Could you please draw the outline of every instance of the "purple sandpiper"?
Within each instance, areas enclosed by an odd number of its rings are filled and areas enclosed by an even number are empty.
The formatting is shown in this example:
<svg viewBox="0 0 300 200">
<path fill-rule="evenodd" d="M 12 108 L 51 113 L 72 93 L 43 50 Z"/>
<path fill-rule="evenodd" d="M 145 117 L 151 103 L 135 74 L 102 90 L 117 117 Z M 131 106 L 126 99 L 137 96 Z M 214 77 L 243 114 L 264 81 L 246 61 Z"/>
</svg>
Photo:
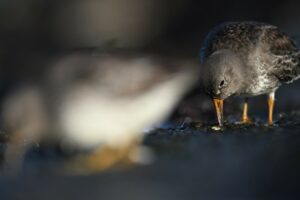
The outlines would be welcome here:
<svg viewBox="0 0 300 200">
<path fill-rule="evenodd" d="M 201 61 L 202 86 L 205 92 L 213 98 L 219 125 L 223 124 L 223 100 L 231 96 L 241 96 L 245 98 L 244 111 L 243 110 L 242 122 L 246 124 L 250 121 L 248 117 L 248 97 L 264 94 L 268 94 L 268 100 L 269 114 L 268 119 L 269 125 L 273 125 L 273 119 L 274 99 L 276 90 L 283 84 L 292 82 L 300 77 L 300 53 L 295 43 L 290 37 L 275 26 L 264 23 L 252 22 L 230 22 L 219 25 L 211 30 L 205 40 L 200 53 Z"/>
</svg>

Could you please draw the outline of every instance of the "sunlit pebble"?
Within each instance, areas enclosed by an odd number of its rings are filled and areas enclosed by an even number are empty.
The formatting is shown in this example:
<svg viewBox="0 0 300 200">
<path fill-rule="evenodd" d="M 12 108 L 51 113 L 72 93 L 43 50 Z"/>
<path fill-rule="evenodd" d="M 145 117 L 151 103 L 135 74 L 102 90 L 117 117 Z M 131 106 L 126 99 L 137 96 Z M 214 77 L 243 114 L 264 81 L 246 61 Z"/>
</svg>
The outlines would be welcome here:
<svg viewBox="0 0 300 200">
<path fill-rule="evenodd" d="M 220 126 L 212 126 L 211 129 L 215 131 L 219 131 L 222 130 Z"/>
</svg>

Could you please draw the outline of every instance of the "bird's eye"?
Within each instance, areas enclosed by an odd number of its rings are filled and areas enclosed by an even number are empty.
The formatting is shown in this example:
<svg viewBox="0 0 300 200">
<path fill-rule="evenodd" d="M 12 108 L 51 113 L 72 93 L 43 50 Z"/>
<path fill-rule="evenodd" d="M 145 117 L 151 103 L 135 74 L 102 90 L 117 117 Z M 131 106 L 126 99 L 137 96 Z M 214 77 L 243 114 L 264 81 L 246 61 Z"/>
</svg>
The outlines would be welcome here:
<svg viewBox="0 0 300 200">
<path fill-rule="evenodd" d="M 220 88 L 224 87 L 225 83 L 225 82 L 226 81 L 222 80 L 219 85 Z"/>
</svg>

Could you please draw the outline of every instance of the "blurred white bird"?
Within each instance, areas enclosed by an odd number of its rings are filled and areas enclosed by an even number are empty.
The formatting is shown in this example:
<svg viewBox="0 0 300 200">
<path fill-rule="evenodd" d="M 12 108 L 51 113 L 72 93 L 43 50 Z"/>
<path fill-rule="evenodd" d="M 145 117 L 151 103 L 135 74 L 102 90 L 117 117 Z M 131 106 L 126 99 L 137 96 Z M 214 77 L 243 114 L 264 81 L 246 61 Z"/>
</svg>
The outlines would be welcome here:
<svg viewBox="0 0 300 200">
<path fill-rule="evenodd" d="M 39 141 L 41 137 L 48 137 L 53 133 L 66 148 L 73 148 L 90 152 L 76 158 L 74 164 L 90 171 L 100 171 L 124 162 L 133 161 L 132 155 L 136 154 L 140 146 L 143 129 L 163 121 L 170 113 L 185 93 L 196 83 L 198 75 L 196 66 L 190 62 L 180 61 L 173 61 L 156 57 L 131 55 L 109 54 L 90 55 L 86 54 L 77 54 L 67 56 L 56 62 L 46 74 L 45 84 L 15 91 L 6 99 L 3 109 L 3 119 L 5 127 L 11 134 L 11 141 L 29 138 L 33 141 Z M 8 147 L 6 158 L 13 157 Z"/>
</svg>

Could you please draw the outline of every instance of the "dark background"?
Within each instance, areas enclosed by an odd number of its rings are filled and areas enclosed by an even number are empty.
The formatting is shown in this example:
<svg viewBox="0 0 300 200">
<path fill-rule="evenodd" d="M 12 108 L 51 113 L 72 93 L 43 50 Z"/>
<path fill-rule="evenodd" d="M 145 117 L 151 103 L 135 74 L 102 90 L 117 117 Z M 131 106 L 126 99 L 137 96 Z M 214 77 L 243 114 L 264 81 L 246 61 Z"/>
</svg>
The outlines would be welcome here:
<svg viewBox="0 0 300 200">
<path fill-rule="evenodd" d="M 0 177 L 0 199 L 80 199 L 84 198 L 91 199 L 176 199 L 200 199 L 201 197 L 221 199 L 232 197 L 244 199 L 285 199 L 297 194 L 300 144 L 299 131 L 300 123 L 298 110 L 300 106 L 299 83 L 281 87 L 278 93 L 275 117 L 281 127 L 273 129 L 258 127 L 248 129 L 228 130 L 223 134 L 204 129 L 193 131 L 157 131 L 146 138 L 145 143 L 154 148 L 157 153 L 157 162 L 149 166 L 138 167 L 125 172 L 111 172 L 97 176 L 71 177 L 59 176 L 51 170 L 40 170 L 50 166 L 49 161 L 43 161 L 45 156 L 53 160 L 53 153 L 40 149 L 29 157 L 30 174 L 19 177 Z M 1 95 L 5 95 L 13 86 L 29 81 L 37 80 L 49 62 L 57 55 L 76 50 L 95 48 L 99 49 L 116 48 L 126 51 L 132 50 L 192 58 L 197 58 L 202 41 L 210 29 L 220 23 L 228 21 L 260 21 L 278 26 L 297 41 L 300 35 L 300 1 L 237 1 L 163 0 L 4 0 L 0 0 L 0 37 Z M 181 103 L 176 113 L 182 116 L 188 116 L 198 120 L 210 121 L 215 119 L 211 103 L 207 97 L 194 91 Z M 265 97 L 256 97 L 250 100 L 250 113 L 254 119 L 266 120 L 267 105 Z M 234 99 L 225 104 L 225 115 L 238 121 L 241 107 L 239 99 Z"/>
<path fill-rule="evenodd" d="M 161 51 L 165 53 L 175 53 L 190 56 L 197 56 L 201 44 L 205 36 L 211 28 L 220 23 L 228 21 L 260 21 L 276 25 L 296 38 L 299 34 L 298 20 L 300 15 L 298 11 L 300 4 L 296 1 L 228 1 L 166 0 L 162 1 L 156 0 L 88 0 L 84 1 L 80 0 L 25 0 L 21 1 L 13 0 L 1 0 L 0 5 L 0 29 L 2 58 L 15 61 L 19 58 L 27 59 L 33 52 L 36 54 L 50 51 L 55 52 L 65 50 L 85 48 L 98 48 L 113 47 L 142 50 Z M 26 64 L 23 68 L 29 68 Z"/>
<path fill-rule="evenodd" d="M 205 34 L 214 26 L 220 23 L 228 21 L 239 21 L 243 20 L 260 21 L 277 25 L 290 34 L 296 36 L 300 33 L 297 25 L 299 17 L 298 8 L 300 4 L 296 1 L 221 1 L 214 0 L 208 1 L 186 0 L 166 0 L 162 1 L 156 0 L 143 0 L 139 1 L 135 0 L 88 0 L 84 1 L 80 0 L 55 0 L 51 1 L 43 0 L 26 0 L 22 1 L 12 0 L 4 0 L 0 1 L 1 17 L 0 25 L 1 29 L 2 42 L 12 45 L 13 42 L 20 42 L 20 45 L 35 48 L 67 47 L 68 48 L 96 47 L 111 42 L 116 46 L 121 47 L 131 47 L 143 49 L 155 46 L 171 45 L 179 51 L 186 44 L 184 52 L 192 49 L 197 52 Z"/>
</svg>

